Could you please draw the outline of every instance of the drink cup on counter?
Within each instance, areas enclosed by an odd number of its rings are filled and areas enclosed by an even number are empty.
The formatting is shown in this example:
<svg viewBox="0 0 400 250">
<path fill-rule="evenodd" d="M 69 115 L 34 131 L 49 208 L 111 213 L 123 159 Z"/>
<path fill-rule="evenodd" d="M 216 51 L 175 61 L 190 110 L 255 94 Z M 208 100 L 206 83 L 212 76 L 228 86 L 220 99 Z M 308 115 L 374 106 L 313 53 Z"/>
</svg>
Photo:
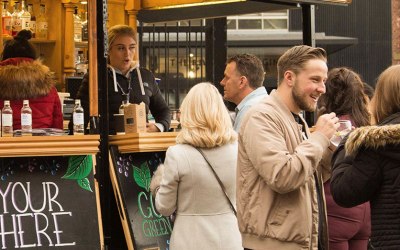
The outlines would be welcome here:
<svg viewBox="0 0 400 250">
<path fill-rule="evenodd" d="M 331 143 L 337 147 L 342 139 L 352 130 L 352 125 L 350 120 L 339 120 L 339 126 L 336 133 L 335 133 L 331 139 Z"/>
<path fill-rule="evenodd" d="M 124 114 L 113 114 L 115 121 L 115 127 L 116 131 L 115 131 L 117 135 L 125 134 L 124 118 Z"/>
</svg>

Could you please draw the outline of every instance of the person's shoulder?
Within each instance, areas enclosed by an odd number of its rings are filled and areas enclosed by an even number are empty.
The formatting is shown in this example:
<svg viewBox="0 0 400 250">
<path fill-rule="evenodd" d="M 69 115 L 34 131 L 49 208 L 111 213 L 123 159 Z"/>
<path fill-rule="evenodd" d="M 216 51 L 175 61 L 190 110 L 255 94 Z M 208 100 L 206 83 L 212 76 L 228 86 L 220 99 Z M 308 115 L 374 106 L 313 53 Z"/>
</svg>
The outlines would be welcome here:
<svg viewBox="0 0 400 250">
<path fill-rule="evenodd" d="M 252 105 L 251 106 L 248 111 L 250 114 L 250 112 L 255 114 L 260 113 L 265 114 L 269 114 L 276 113 L 276 106 L 274 102 L 270 96 L 266 96 L 257 102 Z"/>
<path fill-rule="evenodd" d="M 143 67 L 139 67 L 139 70 L 143 78 L 145 78 L 149 77 L 154 78 L 154 74 L 149 70 L 148 69 Z M 135 69 L 136 70 L 132 70 L 132 72 L 133 74 L 137 74 L 137 70 Z"/>
<path fill-rule="evenodd" d="M 170 146 L 167 151 L 171 153 L 178 154 L 183 154 L 181 153 L 186 152 L 191 151 L 196 149 L 194 147 L 187 144 L 175 144 L 177 145 Z"/>
</svg>

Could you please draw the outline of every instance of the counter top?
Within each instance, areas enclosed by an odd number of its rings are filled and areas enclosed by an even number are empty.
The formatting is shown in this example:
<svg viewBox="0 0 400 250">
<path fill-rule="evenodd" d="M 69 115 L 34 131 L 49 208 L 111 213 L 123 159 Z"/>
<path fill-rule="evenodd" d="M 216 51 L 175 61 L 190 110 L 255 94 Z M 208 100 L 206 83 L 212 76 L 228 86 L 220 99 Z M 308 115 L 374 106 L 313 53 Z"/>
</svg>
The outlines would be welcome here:
<svg viewBox="0 0 400 250">
<path fill-rule="evenodd" d="M 176 144 L 176 140 L 177 132 L 165 132 L 161 133 L 135 133 L 120 135 L 113 135 L 109 136 L 109 145 L 117 145 L 120 152 L 122 153 L 145 152 L 149 152 L 166 151 L 168 147 Z"/>
<path fill-rule="evenodd" d="M 34 136 L 12 137 L 0 137 L 0 157 L 14 157 L 37 156 L 56 156 L 79 155 L 85 155 L 94 154 L 99 151 L 99 135 L 80 135 L 74 136 Z"/>
</svg>

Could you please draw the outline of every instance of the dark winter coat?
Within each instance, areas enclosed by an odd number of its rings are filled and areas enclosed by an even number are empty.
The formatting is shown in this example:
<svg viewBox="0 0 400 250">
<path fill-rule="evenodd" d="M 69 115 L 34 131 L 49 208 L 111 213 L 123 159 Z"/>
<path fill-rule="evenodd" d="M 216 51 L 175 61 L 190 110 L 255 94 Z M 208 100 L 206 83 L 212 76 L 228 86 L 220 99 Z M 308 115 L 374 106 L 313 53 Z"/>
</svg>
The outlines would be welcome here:
<svg viewBox="0 0 400 250">
<path fill-rule="evenodd" d="M 170 110 L 163 97 L 153 75 L 149 70 L 140 67 L 140 71 L 142 79 L 145 95 L 142 95 L 141 89 L 136 68 L 130 72 L 131 84 L 132 89 L 130 93 L 129 103 L 137 104 L 144 102 L 146 106 L 146 114 L 150 110 L 157 123 L 161 123 L 164 127 L 166 133 L 169 129 L 171 117 L 170 116 Z M 108 69 L 108 92 L 109 126 L 110 134 L 115 134 L 115 120 L 113 114 L 118 114 L 120 105 L 121 105 L 124 98 L 123 92 L 128 93 L 129 79 L 116 71 L 116 79 L 120 86 L 117 86 L 117 92 L 114 87 L 114 81 L 112 69 Z M 81 99 L 81 102 L 84 109 L 85 121 L 85 127 L 89 121 L 89 79 L 88 74 L 86 74 L 80 87 L 77 97 Z"/>
<path fill-rule="evenodd" d="M 32 110 L 32 124 L 33 128 L 56 128 L 63 129 L 63 118 L 60 100 L 56 89 L 54 75 L 47 66 L 43 65 L 39 60 L 35 60 L 28 58 L 11 58 L 0 62 L 0 109 L 2 109 L 4 104 L 4 100 L 9 100 L 13 111 L 13 129 L 21 129 L 21 111 L 23 100 L 27 99 Z"/>
<path fill-rule="evenodd" d="M 376 249 L 400 249 L 400 111 L 387 118 L 378 126 L 370 126 L 358 128 L 350 134 L 345 144 L 345 149 L 348 156 L 344 156 L 343 143 L 339 146 L 332 159 L 333 165 L 331 181 L 331 191 L 336 202 L 340 205 L 346 207 L 351 207 L 369 201 L 371 205 L 371 216 L 372 234 L 371 239 L 372 243 Z M 354 160 L 349 162 L 349 156 L 354 156 Z"/>
</svg>

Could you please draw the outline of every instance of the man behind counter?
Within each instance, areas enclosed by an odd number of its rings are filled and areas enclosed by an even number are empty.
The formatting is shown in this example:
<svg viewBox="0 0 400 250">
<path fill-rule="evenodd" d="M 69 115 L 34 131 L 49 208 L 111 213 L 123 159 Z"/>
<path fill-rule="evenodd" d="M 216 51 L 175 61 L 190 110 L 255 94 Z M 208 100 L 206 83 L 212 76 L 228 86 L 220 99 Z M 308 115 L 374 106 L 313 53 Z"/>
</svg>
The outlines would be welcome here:
<svg viewBox="0 0 400 250">
<path fill-rule="evenodd" d="M 108 76 L 109 124 L 110 134 L 115 134 L 115 119 L 113 114 L 119 114 L 119 108 L 123 100 L 129 100 L 129 103 L 137 104 L 144 102 L 146 106 L 146 113 L 149 113 L 149 109 L 155 119 L 155 123 L 147 123 L 147 132 L 168 132 L 171 118 L 169 108 L 163 97 L 152 73 L 146 69 L 140 68 L 138 64 L 133 61 L 136 49 L 136 43 L 135 39 L 136 35 L 133 29 L 126 25 L 115 25 L 108 30 L 108 46 L 109 50 L 108 65 Z M 81 100 L 82 105 L 85 111 L 85 128 L 89 121 L 89 83 L 88 74 L 86 74 L 78 91 L 77 98 Z"/>
</svg>

